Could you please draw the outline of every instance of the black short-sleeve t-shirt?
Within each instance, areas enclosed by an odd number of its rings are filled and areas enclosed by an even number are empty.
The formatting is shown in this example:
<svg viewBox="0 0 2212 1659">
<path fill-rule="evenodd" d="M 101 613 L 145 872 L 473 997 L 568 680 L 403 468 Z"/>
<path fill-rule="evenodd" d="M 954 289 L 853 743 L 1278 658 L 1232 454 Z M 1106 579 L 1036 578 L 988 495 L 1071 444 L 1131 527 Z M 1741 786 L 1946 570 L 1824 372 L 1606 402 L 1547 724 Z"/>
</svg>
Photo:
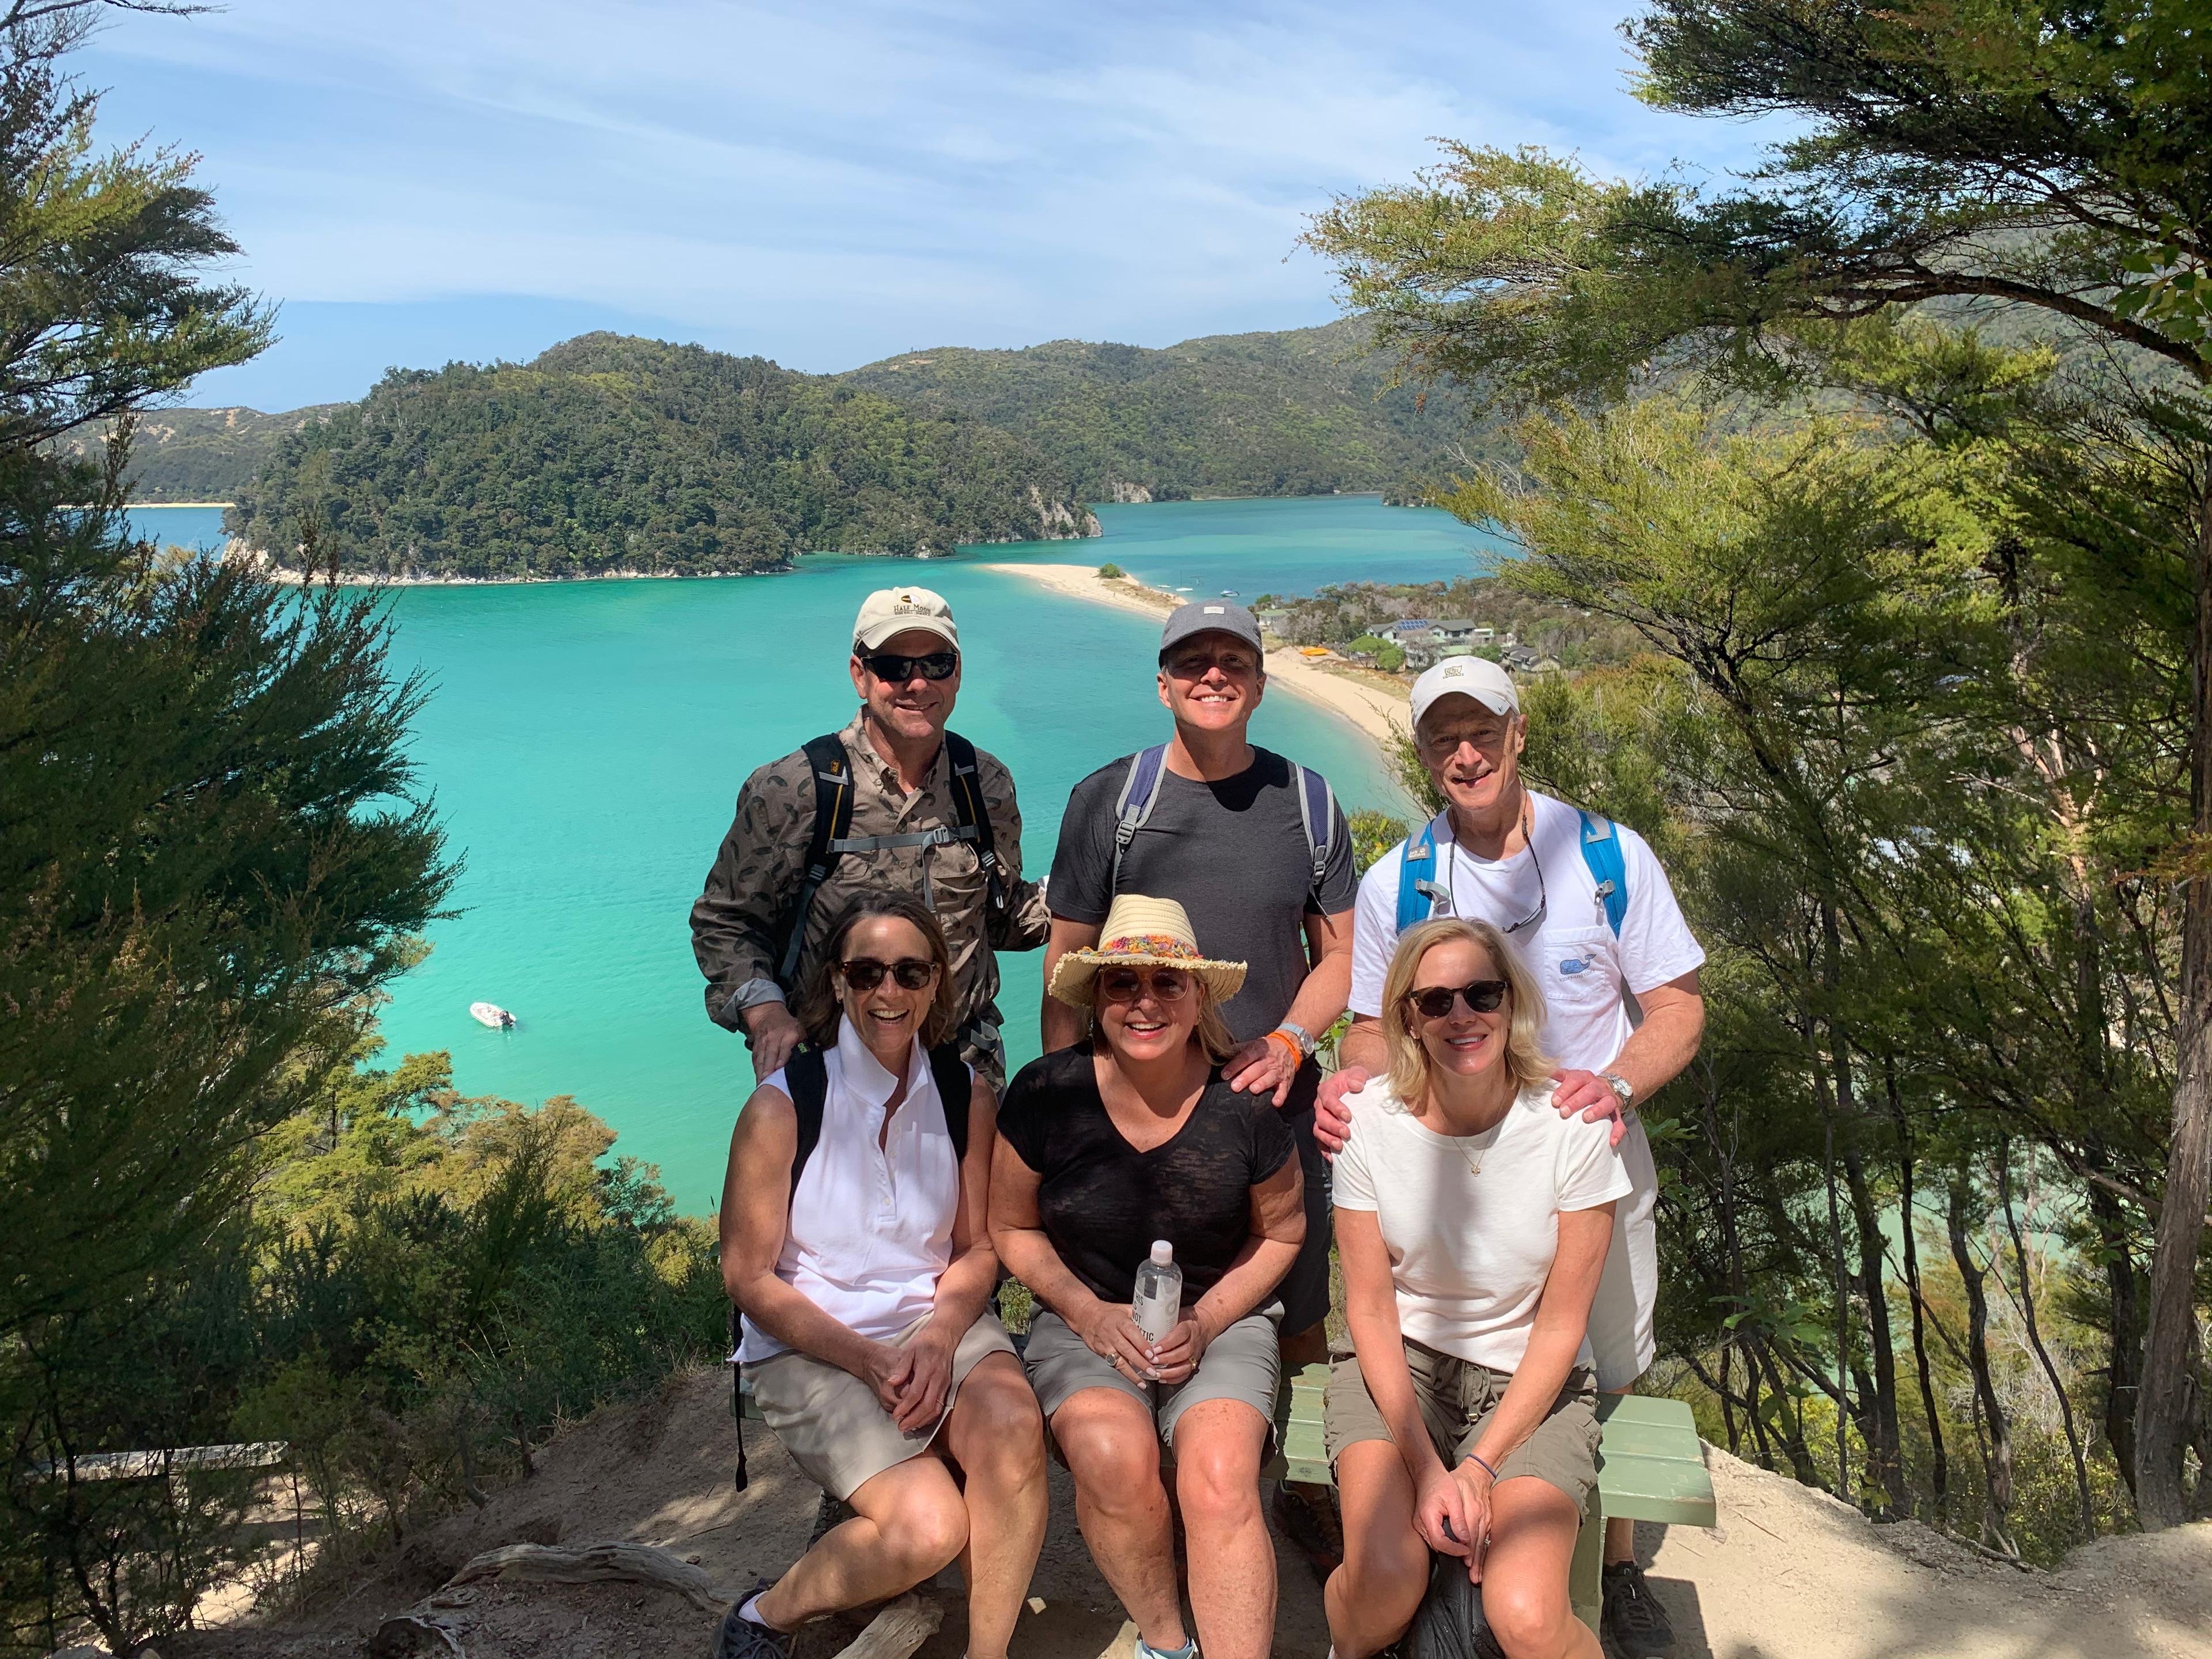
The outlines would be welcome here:
<svg viewBox="0 0 2212 1659">
<path fill-rule="evenodd" d="M 1116 1304 L 1131 1298 L 1137 1269 L 1156 1239 L 1169 1240 L 1183 1273 L 1187 1302 L 1218 1284 L 1250 1235 L 1250 1189 L 1276 1174 L 1296 1151 L 1292 1133 L 1266 1096 L 1232 1091 L 1216 1071 L 1177 1134 L 1150 1152 L 1137 1152 L 1114 1126 L 1100 1096 L 1090 1047 L 1079 1045 L 1046 1054 L 1025 1066 L 1011 1082 L 999 1113 L 997 1127 L 1012 1150 L 1040 1178 L 1038 1207 L 1042 1230 L 1070 1271 L 1099 1297 Z"/>
<path fill-rule="evenodd" d="M 1310 969 L 1303 927 L 1307 912 L 1337 916 L 1354 908 L 1358 887 L 1351 841 L 1340 808 L 1334 813 L 1327 866 L 1316 884 L 1294 769 L 1285 757 L 1255 746 L 1254 764 L 1233 777 L 1210 782 L 1165 774 L 1152 814 L 1133 839 L 1114 880 L 1115 805 L 1134 757 L 1119 758 L 1077 784 L 1063 817 L 1048 891 L 1052 912 L 1078 923 L 1103 924 L 1116 891 L 1176 901 L 1189 915 L 1200 949 L 1211 958 L 1248 963 L 1245 984 L 1221 1009 L 1226 1024 L 1239 1043 L 1263 1036 L 1283 1021 Z"/>
</svg>

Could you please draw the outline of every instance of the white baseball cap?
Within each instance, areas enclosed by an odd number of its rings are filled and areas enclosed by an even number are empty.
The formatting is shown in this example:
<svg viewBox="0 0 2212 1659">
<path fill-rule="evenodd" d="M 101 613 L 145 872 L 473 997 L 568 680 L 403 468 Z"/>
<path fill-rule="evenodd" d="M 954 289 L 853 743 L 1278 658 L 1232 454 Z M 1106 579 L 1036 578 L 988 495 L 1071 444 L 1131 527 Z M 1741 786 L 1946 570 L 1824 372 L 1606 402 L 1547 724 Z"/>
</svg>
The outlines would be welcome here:
<svg viewBox="0 0 2212 1659">
<path fill-rule="evenodd" d="M 958 650 L 957 627 L 948 603 L 937 592 L 918 586 L 902 586 L 875 591 L 866 597 L 860 609 L 853 629 L 855 649 L 873 652 L 900 632 L 915 629 L 933 633 Z"/>
<path fill-rule="evenodd" d="M 1510 714 L 1518 711 L 1518 695 L 1512 678 L 1501 665 L 1480 656 L 1466 655 L 1447 658 L 1420 674 L 1411 690 L 1411 707 L 1416 726 L 1431 707 L 1443 698 L 1455 695 L 1468 696 L 1495 713 Z"/>
</svg>

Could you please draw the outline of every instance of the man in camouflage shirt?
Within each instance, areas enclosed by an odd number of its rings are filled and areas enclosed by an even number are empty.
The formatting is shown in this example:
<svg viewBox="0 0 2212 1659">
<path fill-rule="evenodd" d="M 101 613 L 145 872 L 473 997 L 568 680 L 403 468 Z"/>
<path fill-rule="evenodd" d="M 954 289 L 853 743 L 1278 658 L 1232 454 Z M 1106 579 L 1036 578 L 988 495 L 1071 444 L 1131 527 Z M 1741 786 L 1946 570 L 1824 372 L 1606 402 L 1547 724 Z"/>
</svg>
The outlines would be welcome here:
<svg viewBox="0 0 2212 1659">
<path fill-rule="evenodd" d="M 995 951 L 1037 949 L 1050 924 L 1038 884 L 1021 880 L 1020 817 L 1011 775 L 994 756 L 977 750 L 976 774 L 1008 902 L 994 915 L 975 842 L 951 837 L 958 827 L 952 769 L 944 736 L 961 681 L 957 626 L 946 602 L 927 589 L 907 586 L 871 593 L 856 618 L 850 671 L 861 708 L 837 737 L 849 762 L 854 805 L 850 839 L 904 842 L 840 854 L 799 924 L 806 932 L 795 972 L 780 984 L 778 975 L 815 826 L 817 780 L 804 749 L 754 771 L 739 793 L 735 815 L 690 917 L 696 959 L 707 979 L 706 1011 L 717 1024 L 746 1035 L 758 1079 L 782 1066 L 804 1036 L 787 1004 L 813 981 L 830 927 L 849 899 L 866 890 L 912 892 L 933 911 L 951 945 L 963 1056 L 998 1089 L 1005 1081 Z"/>
</svg>

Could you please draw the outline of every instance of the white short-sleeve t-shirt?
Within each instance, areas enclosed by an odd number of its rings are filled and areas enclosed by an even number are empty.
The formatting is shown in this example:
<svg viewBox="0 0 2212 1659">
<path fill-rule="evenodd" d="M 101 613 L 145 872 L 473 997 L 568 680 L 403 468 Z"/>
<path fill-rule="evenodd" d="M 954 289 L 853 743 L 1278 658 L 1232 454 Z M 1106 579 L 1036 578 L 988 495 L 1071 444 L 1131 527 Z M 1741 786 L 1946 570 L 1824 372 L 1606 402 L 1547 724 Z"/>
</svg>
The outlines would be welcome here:
<svg viewBox="0 0 2212 1659">
<path fill-rule="evenodd" d="M 1629 901 L 1620 934 L 1613 934 L 1580 844 L 1580 816 L 1572 805 L 1531 791 L 1531 844 L 1507 860 L 1478 860 L 1454 843 L 1446 816 L 1436 820 L 1437 884 L 1449 898 L 1443 913 L 1510 927 L 1544 905 L 1543 921 L 1508 937 L 1540 984 L 1547 1008 L 1545 1048 L 1563 1066 L 1595 1071 L 1612 1065 L 1632 1030 L 1622 993 L 1641 994 L 1701 966 L 1705 955 L 1688 927 L 1662 866 L 1639 834 L 1618 824 Z M 1395 945 L 1402 844 L 1377 860 L 1363 876 L 1355 910 L 1351 1012 L 1379 1018 L 1383 988 Z"/>
<path fill-rule="evenodd" d="M 1374 1212 L 1389 1257 L 1401 1332 L 1431 1347 L 1509 1373 L 1519 1368 L 1557 1250 L 1559 1215 L 1623 1199 L 1632 1190 L 1628 1169 L 1609 1143 L 1608 1125 L 1563 1117 L 1550 1105 L 1548 1085 L 1522 1092 L 1499 1125 L 1481 1135 L 1456 1139 L 1426 1128 L 1381 1079 L 1346 1099 L 1352 1118 L 1349 1139 L 1335 1161 L 1333 1192 L 1337 1210 Z M 1586 1336 L 1577 1363 L 1592 1364 L 1592 1348 Z"/>
</svg>

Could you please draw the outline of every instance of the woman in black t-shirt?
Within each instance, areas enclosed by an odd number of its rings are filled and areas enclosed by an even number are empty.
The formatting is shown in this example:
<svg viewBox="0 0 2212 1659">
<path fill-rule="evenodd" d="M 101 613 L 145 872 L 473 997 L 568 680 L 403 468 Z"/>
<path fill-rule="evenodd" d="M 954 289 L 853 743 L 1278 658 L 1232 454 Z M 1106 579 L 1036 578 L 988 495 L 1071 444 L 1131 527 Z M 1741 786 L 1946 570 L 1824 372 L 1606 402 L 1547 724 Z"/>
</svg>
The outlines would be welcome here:
<svg viewBox="0 0 2212 1659">
<path fill-rule="evenodd" d="M 1294 1139 L 1266 1096 L 1235 1092 L 1221 1079 L 1218 1061 L 1233 1049 L 1217 1009 L 1242 983 L 1244 965 L 1205 959 L 1180 904 L 1126 894 L 1115 899 L 1096 948 L 1068 952 L 1055 966 L 1051 994 L 1092 1013 L 1091 1041 L 1041 1057 L 1012 1079 L 1000 1113 L 989 1225 L 1001 1261 L 1039 1300 L 1025 1357 L 1030 1380 L 1076 1483 L 1078 1517 L 1091 1553 L 1139 1628 L 1138 1659 L 1195 1659 L 1181 1617 L 1159 1444 L 1171 1444 L 1187 1537 L 1192 1607 L 1208 1659 L 1265 1659 L 1271 1648 L 1276 1595 L 1274 1559 L 1258 1498 L 1279 1370 L 1273 1296 L 1304 1237 L 1303 1188 Z M 1156 1346 L 1133 1322 L 1131 1302 L 1136 1275 L 1156 1239 L 1170 1243 L 1185 1281 L 1179 1322 Z"/>
</svg>

